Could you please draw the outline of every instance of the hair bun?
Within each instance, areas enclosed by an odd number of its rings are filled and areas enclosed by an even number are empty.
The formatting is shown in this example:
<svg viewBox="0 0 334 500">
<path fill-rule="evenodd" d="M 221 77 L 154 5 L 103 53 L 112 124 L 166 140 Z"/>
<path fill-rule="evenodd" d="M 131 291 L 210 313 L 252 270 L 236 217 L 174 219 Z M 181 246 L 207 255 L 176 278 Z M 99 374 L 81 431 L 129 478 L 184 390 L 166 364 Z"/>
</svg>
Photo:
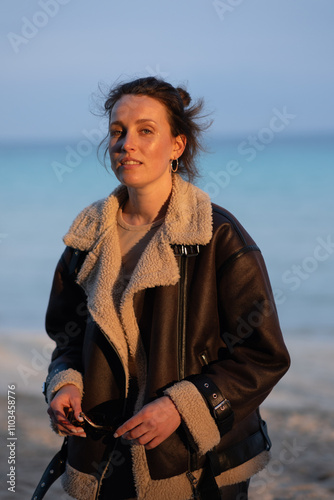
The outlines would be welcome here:
<svg viewBox="0 0 334 500">
<path fill-rule="evenodd" d="M 184 106 L 185 107 L 189 106 L 190 102 L 191 102 L 191 98 L 189 94 L 185 89 L 181 87 L 177 87 L 176 89 L 178 92 L 180 96 Z"/>
</svg>

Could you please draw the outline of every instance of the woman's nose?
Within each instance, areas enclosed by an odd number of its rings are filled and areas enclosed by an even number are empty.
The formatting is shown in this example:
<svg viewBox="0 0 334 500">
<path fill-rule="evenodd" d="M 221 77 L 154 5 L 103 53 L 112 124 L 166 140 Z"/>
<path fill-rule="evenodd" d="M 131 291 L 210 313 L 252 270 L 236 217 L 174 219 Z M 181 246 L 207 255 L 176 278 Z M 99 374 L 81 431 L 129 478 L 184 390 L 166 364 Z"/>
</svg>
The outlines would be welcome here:
<svg viewBox="0 0 334 500">
<path fill-rule="evenodd" d="M 132 134 L 128 131 L 125 135 L 124 133 L 122 144 L 122 149 L 126 151 L 133 150 L 135 149 L 135 140 Z"/>
</svg>

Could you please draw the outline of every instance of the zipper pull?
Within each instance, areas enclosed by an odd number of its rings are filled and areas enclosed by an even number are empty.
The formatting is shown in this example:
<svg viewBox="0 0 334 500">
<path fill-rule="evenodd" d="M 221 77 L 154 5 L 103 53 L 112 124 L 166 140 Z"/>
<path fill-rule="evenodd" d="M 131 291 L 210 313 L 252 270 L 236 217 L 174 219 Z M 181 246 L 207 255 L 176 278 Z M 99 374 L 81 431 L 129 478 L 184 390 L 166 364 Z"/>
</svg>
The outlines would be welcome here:
<svg viewBox="0 0 334 500">
<path fill-rule="evenodd" d="M 207 365 L 209 364 L 208 361 L 207 357 L 205 352 L 202 352 L 200 355 L 200 357 L 203 363 L 203 365 Z"/>
<path fill-rule="evenodd" d="M 191 485 L 193 493 L 191 498 L 200 500 L 200 496 L 197 487 L 198 481 L 193 474 L 189 471 L 186 474 L 187 477 Z"/>
</svg>

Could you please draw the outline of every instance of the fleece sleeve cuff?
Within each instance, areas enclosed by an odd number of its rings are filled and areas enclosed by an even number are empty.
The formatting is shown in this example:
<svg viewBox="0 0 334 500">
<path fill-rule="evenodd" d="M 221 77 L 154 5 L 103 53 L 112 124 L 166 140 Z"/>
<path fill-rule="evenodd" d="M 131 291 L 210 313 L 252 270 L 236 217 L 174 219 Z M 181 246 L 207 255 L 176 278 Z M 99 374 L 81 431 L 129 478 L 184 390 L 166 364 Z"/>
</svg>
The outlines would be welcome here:
<svg viewBox="0 0 334 500">
<path fill-rule="evenodd" d="M 82 398 L 83 392 L 83 381 L 82 374 L 78 371 L 71 368 L 57 373 L 53 376 L 48 384 L 46 396 L 47 401 L 50 405 L 50 403 L 58 390 L 59 391 L 64 385 L 71 384 L 75 385 L 79 390 Z"/>
<path fill-rule="evenodd" d="M 164 391 L 165 395 L 170 397 L 180 414 L 182 419 L 187 427 L 195 442 L 198 447 L 199 453 L 203 455 L 210 450 L 220 442 L 220 434 L 217 426 L 202 396 L 195 386 L 190 382 L 185 380 L 175 384 Z"/>
</svg>

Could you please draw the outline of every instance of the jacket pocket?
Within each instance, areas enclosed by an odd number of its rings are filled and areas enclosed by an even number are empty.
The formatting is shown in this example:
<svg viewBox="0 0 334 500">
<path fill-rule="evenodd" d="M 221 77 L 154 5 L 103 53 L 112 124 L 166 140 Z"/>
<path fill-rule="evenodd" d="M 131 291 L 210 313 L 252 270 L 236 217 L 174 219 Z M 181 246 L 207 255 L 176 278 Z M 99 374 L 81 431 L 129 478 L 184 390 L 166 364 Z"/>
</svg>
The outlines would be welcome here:
<svg viewBox="0 0 334 500">
<path fill-rule="evenodd" d="M 180 428 L 159 445 L 155 448 L 150 450 L 146 450 L 146 457 L 151 479 L 155 480 L 164 479 L 184 473 L 188 470 L 188 453 L 186 439 L 183 434 L 184 430 Z"/>
</svg>

